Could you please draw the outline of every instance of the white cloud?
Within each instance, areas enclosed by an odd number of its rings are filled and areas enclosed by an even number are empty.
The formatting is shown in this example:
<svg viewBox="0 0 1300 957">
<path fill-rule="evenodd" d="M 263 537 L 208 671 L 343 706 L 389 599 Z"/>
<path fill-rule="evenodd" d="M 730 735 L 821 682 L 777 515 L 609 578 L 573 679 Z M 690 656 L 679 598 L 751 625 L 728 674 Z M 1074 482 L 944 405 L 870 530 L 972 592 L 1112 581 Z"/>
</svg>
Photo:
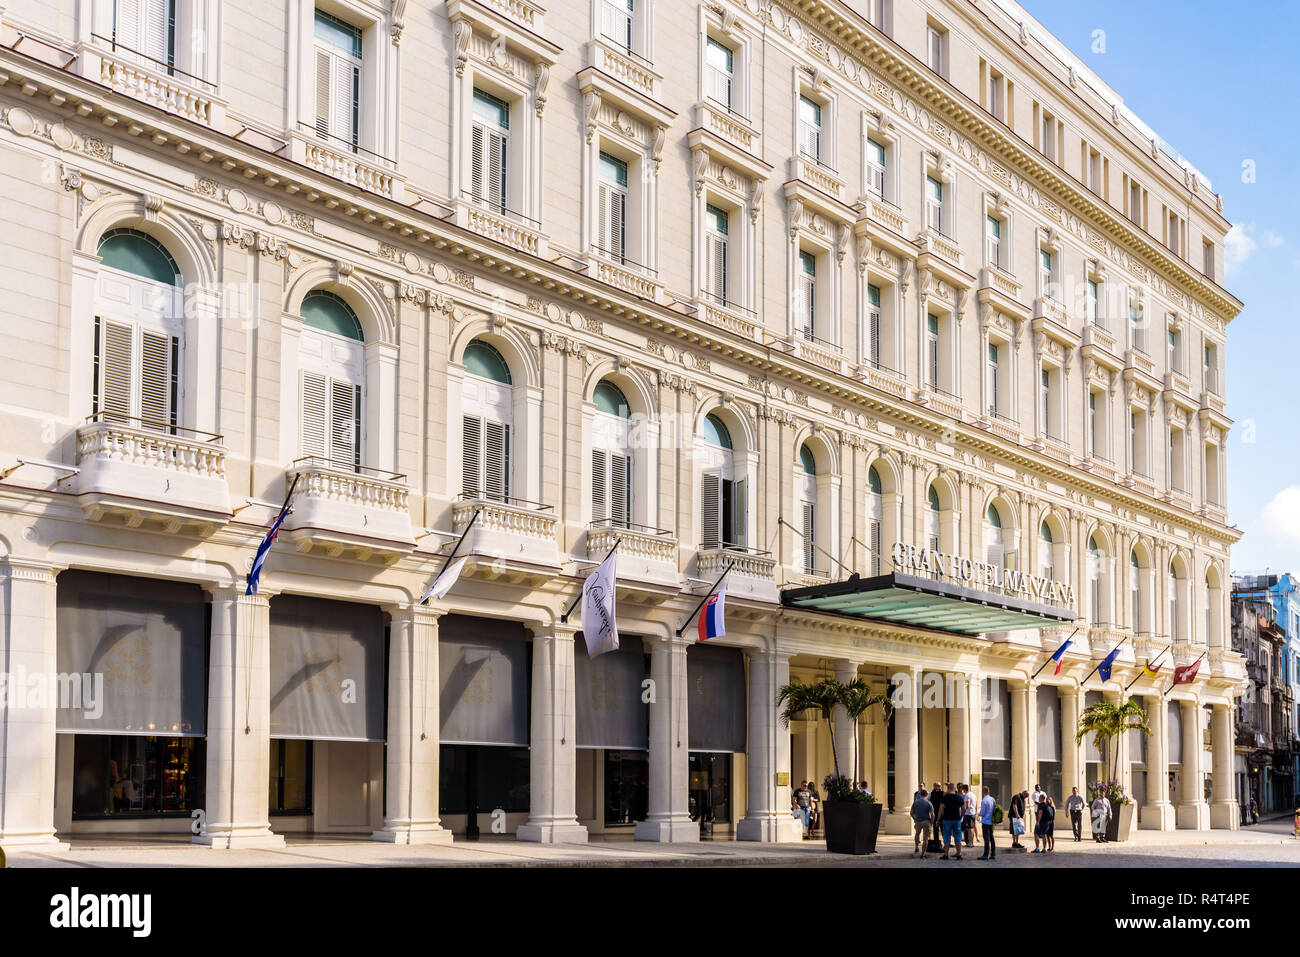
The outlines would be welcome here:
<svg viewBox="0 0 1300 957">
<path fill-rule="evenodd" d="M 1291 486 L 1279 491 L 1269 503 L 1264 507 L 1256 524 L 1267 535 L 1277 540 L 1300 545 L 1300 486 Z"/>
<path fill-rule="evenodd" d="M 1225 237 L 1225 270 L 1227 274 L 1233 274 L 1239 271 L 1256 249 L 1258 244 L 1250 234 L 1255 229 L 1253 224 L 1233 224 Z"/>
</svg>

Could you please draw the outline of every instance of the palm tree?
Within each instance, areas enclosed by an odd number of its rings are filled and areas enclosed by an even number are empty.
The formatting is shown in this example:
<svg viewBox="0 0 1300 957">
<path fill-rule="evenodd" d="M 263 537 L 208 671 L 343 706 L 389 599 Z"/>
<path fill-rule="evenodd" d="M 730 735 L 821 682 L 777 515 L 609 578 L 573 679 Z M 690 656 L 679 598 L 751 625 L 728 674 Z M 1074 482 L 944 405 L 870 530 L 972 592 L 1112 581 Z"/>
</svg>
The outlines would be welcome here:
<svg viewBox="0 0 1300 957">
<path fill-rule="evenodd" d="M 1152 733 L 1147 723 L 1148 719 L 1147 712 L 1131 699 L 1120 705 L 1104 700 L 1087 706 L 1082 713 L 1076 735 L 1076 744 L 1080 743 L 1088 733 L 1095 733 L 1095 745 L 1107 755 L 1108 780 L 1115 780 L 1118 775 L 1118 747 L 1110 747 L 1112 740 L 1130 730 L 1138 730 L 1148 736 Z"/>
<path fill-rule="evenodd" d="M 834 740 L 832 713 L 835 706 L 842 703 L 844 684 L 832 678 L 824 678 L 814 683 L 792 681 L 779 689 L 777 706 L 782 708 L 781 719 L 786 726 L 806 711 L 815 710 L 827 721 L 830 731 L 832 753 L 836 777 L 840 776 Z"/>
<path fill-rule="evenodd" d="M 868 685 L 860 678 L 855 678 L 843 687 L 841 703 L 853 724 L 854 736 L 854 781 L 856 786 L 860 769 L 858 762 L 860 749 L 857 742 L 858 729 L 861 717 L 873 706 L 878 705 L 885 709 L 886 720 L 891 710 L 891 702 L 887 695 L 872 693 Z"/>
</svg>

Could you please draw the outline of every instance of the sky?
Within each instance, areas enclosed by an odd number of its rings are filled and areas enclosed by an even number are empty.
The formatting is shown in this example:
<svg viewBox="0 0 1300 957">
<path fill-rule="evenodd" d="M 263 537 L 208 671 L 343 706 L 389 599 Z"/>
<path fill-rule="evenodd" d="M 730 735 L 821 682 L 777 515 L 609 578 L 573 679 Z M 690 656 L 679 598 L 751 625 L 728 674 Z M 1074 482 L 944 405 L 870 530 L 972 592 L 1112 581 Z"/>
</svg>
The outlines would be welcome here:
<svg viewBox="0 0 1300 957">
<path fill-rule="evenodd" d="M 1246 305 L 1229 325 L 1225 355 L 1227 413 L 1234 421 L 1227 452 L 1228 521 L 1245 533 L 1230 555 L 1233 573 L 1300 571 L 1300 427 L 1293 398 L 1300 375 L 1300 326 L 1296 322 L 1295 282 L 1300 271 L 1300 113 L 1295 92 L 1300 86 L 1300 65 L 1293 42 L 1300 31 L 1300 4 L 1291 0 L 1241 0 L 1233 5 L 1205 0 L 1020 0 L 1020 4 L 1118 93 L 1128 107 L 1209 179 L 1224 200 L 1224 214 L 1233 225 L 1226 247 L 1225 286 Z"/>
</svg>

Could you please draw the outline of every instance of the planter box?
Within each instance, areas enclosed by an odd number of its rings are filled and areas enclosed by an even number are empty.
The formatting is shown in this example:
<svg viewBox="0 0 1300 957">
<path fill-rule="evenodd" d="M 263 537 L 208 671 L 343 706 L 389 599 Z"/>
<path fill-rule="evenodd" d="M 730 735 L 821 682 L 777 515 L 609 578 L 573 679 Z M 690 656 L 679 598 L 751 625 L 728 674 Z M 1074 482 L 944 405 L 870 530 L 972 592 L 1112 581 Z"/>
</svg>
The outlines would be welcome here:
<svg viewBox="0 0 1300 957">
<path fill-rule="evenodd" d="M 880 803 L 862 804 L 855 802 L 827 802 L 824 806 L 824 828 L 828 852 L 860 855 L 875 853 L 876 843 L 883 807 Z"/>
<path fill-rule="evenodd" d="M 1106 836 L 1108 841 L 1117 842 L 1128 841 L 1136 813 L 1136 803 L 1127 803 L 1113 808 L 1114 814 L 1108 823 Z"/>
</svg>

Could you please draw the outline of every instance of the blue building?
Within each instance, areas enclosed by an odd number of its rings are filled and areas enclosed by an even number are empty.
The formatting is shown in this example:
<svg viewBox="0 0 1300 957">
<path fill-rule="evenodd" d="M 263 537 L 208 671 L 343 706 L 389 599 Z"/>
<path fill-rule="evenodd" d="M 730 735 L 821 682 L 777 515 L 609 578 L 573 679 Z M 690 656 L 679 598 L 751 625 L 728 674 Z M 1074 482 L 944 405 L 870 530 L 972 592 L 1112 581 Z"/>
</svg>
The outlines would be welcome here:
<svg viewBox="0 0 1300 957">
<path fill-rule="evenodd" d="M 1274 723 L 1274 763 L 1271 770 L 1275 788 L 1272 795 L 1279 811 L 1292 809 L 1298 799 L 1297 784 L 1300 780 L 1300 578 L 1291 573 L 1247 576 L 1239 581 L 1238 587 L 1248 586 L 1252 593 L 1269 601 L 1273 609 L 1276 623 L 1286 634 L 1286 643 L 1279 651 L 1271 669 L 1276 681 L 1282 686 L 1275 688 L 1274 701 L 1284 702 L 1288 714 L 1278 714 Z M 1284 767 L 1282 760 L 1284 754 L 1288 759 Z"/>
</svg>

